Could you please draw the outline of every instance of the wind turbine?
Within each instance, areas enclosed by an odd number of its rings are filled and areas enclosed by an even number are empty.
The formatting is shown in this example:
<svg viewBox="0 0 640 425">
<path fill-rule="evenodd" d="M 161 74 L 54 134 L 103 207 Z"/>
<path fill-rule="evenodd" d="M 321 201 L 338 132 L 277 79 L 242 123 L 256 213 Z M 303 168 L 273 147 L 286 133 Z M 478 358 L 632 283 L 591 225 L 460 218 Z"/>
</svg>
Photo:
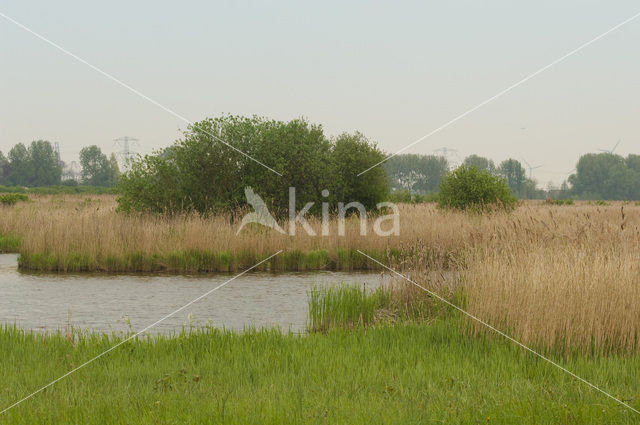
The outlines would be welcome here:
<svg viewBox="0 0 640 425">
<path fill-rule="evenodd" d="M 618 141 L 612 149 L 608 150 L 602 149 L 598 149 L 599 151 L 611 154 L 613 154 L 616 149 L 620 143 L 621 142 L 620 138 Z"/>
<path fill-rule="evenodd" d="M 535 169 L 542 167 L 545 164 L 541 164 L 536 166 L 531 166 L 523 157 L 523 161 L 527 166 L 527 167 L 529 170 L 529 178 L 532 179 L 532 171 Z"/>
</svg>

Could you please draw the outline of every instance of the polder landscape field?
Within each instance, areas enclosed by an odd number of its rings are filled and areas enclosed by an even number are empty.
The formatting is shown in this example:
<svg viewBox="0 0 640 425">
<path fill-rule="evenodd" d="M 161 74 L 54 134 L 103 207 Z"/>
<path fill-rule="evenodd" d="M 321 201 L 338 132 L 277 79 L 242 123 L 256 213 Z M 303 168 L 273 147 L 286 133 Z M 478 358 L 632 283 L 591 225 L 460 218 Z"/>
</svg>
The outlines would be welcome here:
<svg viewBox="0 0 640 425">
<path fill-rule="evenodd" d="M 390 283 L 371 290 L 355 280 L 315 288 L 308 293 L 309 313 L 306 332 L 296 333 L 280 328 L 229 330 L 205 325 L 168 334 L 113 334 L 76 330 L 40 332 L 4 324 L 0 333 L 0 410 L 18 404 L 1 414 L 0 423 L 307 423 L 632 424 L 640 420 L 640 272 L 640 206 L 632 202 L 573 202 L 520 201 L 513 210 L 465 211 L 437 207 L 434 203 L 400 204 L 401 232 L 393 236 L 361 235 L 357 215 L 347 218 L 344 236 L 312 237 L 301 231 L 295 237 L 257 226 L 236 233 L 240 222 L 234 213 L 204 216 L 196 214 L 151 215 L 117 213 L 116 195 L 29 195 L 27 200 L 0 206 L 0 250 L 19 253 L 19 269 L 26 273 L 163 273 L 167 274 L 228 273 L 230 277 L 281 251 L 258 268 L 271 273 L 323 270 L 369 270 L 392 276 Z M 28 395 L 59 377 L 64 378 L 21 402 Z M 320 218 L 311 218 L 310 226 L 320 229 Z M 82 366 L 113 346 L 113 350 Z"/>
<path fill-rule="evenodd" d="M 0 425 L 331 424 L 599 425 L 640 423 L 640 153 L 638 149 L 640 99 L 640 10 L 636 1 L 448 2 L 133 2 L 4 2 L 0 8 L 0 311 Z"/>
</svg>

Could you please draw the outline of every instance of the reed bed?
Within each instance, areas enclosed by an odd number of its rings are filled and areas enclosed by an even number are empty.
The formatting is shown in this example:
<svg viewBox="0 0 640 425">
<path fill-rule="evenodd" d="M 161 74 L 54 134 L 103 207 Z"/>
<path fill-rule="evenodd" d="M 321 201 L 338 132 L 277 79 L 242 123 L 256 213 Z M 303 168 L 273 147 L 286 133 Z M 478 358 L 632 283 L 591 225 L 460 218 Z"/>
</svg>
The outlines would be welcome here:
<svg viewBox="0 0 640 425">
<path fill-rule="evenodd" d="M 473 242 L 466 246 L 465 255 L 456 257 L 455 274 L 452 280 L 434 279 L 432 269 L 427 266 L 420 253 L 408 258 L 402 265 L 416 282 L 449 299 L 461 294 L 456 303 L 472 314 L 509 333 L 519 341 L 543 351 L 579 352 L 597 354 L 618 353 L 627 355 L 640 353 L 640 211 L 634 206 L 618 203 L 608 206 L 525 206 L 499 223 L 490 218 L 486 220 L 494 229 L 480 226 L 467 236 Z M 469 329 L 472 334 L 493 332 L 469 318 Z"/>
<path fill-rule="evenodd" d="M 259 227 L 244 229 L 238 234 L 239 218 L 231 215 L 205 217 L 187 215 L 172 217 L 120 214 L 115 212 L 115 197 L 107 195 L 85 198 L 77 196 L 33 196 L 33 202 L 0 208 L 3 219 L 0 225 L 0 235 L 18 235 L 22 238 L 20 264 L 23 269 L 54 271 L 105 271 L 109 272 L 164 271 L 181 272 L 234 271 L 249 267 L 280 249 L 285 252 L 260 268 L 268 270 L 300 270 L 331 269 L 346 270 L 379 268 L 376 264 L 357 253 L 359 249 L 381 260 L 398 255 L 398 247 L 415 244 L 416 236 L 413 231 L 401 232 L 399 236 L 380 237 L 374 234 L 371 218 L 368 223 L 367 235 L 360 235 L 360 222 L 356 217 L 347 219 L 344 236 L 338 235 L 337 220 L 331 220 L 329 236 L 320 236 L 321 223 L 319 219 L 309 218 L 311 226 L 317 230 L 318 236 L 309 236 L 299 225 L 296 235 L 281 234 L 270 229 Z M 453 249 L 458 239 L 432 225 L 421 234 L 431 240 L 435 258 Z M 409 223 L 423 214 L 434 216 L 438 213 L 433 207 L 420 211 L 412 206 L 402 207 Z M 287 223 L 280 223 L 286 229 Z"/>
<path fill-rule="evenodd" d="M 33 201 L 9 206 L 0 206 L 0 235 L 20 238 L 20 264 L 23 269 L 55 271 L 105 271 L 109 272 L 164 271 L 180 272 L 235 271 L 249 266 L 279 250 L 285 252 L 261 268 L 269 270 L 362 269 L 379 267 L 356 252 L 361 250 L 377 258 L 402 266 L 418 256 L 423 266 L 430 268 L 458 268 L 468 253 L 480 249 L 492 249 L 508 239 L 528 243 L 554 237 L 571 237 L 577 232 L 597 232 L 600 227 L 620 226 L 620 205 L 596 206 L 581 204 L 574 206 L 556 206 L 535 202 L 524 203 L 513 213 L 495 213 L 485 216 L 443 211 L 430 204 L 400 205 L 400 235 L 384 237 L 376 235 L 372 228 L 373 220 L 369 218 L 366 236 L 360 234 L 360 223 L 356 216 L 347 220 L 344 236 L 338 235 L 337 220 L 330 221 L 330 236 L 320 236 L 321 223 L 319 219 L 309 219 L 318 236 L 309 236 L 299 225 L 295 237 L 258 226 L 244 229 L 238 234 L 239 217 L 229 215 L 206 217 L 187 215 L 172 217 L 120 214 L 115 212 L 115 196 L 105 195 L 87 197 L 70 195 L 32 196 Z M 630 229 L 637 228 L 640 221 L 640 208 L 627 204 L 625 224 Z"/>
<path fill-rule="evenodd" d="M 236 271 L 247 268 L 279 250 L 285 252 L 258 268 L 264 270 L 302 270 L 335 269 L 344 270 L 373 268 L 377 266 L 356 252 L 364 238 L 359 236 L 359 223 L 352 219 L 347 221 L 345 237 L 337 236 L 337 228 L 331 236 L 308 236 L 300 226 L 296 236 L 283 235 L 265 228 L 253 227 L 236 234 L 240 224 L 236 217 L 228 215 L 203 218 L 194 214 L 171 217 L 120 214 L 115 212 L 115 197 L 106 195 L 87 198 L 63 195 L 34 197 L 33 202 L 0 209 L 3 219 L 0 225 L 0 235 L 19 235 L 23 241 L 19 248 L 21 268 L 46 271 L 91 271 L 124 272 L 153 271 L 188 272 Z M 388 241 L 380 239 L 363 249 L 380 259 L 388 247 Z M 320 229 L 319 220 L 311 219 L 312 226 Z"/>
<path fill-rule="evenodd" d="M 548 246 L 514 246 L 505 253 L 497 251 L 478 254 L 464 273 L 463 283 L 467 297 L 467 308 L 472 313 L 487 320 L 499 328 L 508 330 L 523 343 L 542 348 L 597 353 L 619 352 L 629 354 L 640 352 L 640 252 L 637 239 L 620 237 L 619 245 L 610 244 L 602 245 L 561 243 Z M 475 331 L 482 330 L 474 326 Z"/>
</svg>

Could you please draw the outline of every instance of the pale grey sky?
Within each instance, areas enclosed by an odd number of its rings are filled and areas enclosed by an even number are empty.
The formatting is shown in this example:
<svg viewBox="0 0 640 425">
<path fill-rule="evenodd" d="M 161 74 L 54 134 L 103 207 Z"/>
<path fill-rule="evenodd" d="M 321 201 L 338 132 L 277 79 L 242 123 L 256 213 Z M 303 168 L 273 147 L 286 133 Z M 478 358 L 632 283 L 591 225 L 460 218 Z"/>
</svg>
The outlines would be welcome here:
<svg viewBox="0 0 640 425">
<path fill-rule="evenodd" d="M 377 141 L 386 152 L 394 152 L 461 113 L 640 11 L 638 1 L 468 1 L 436 2 L 271 2 L 102 2 L 1 2 L 0 11 L 193 121 L 225 113 L 266 116 L 286 120 L 302 116 L 323 125 L 328 134 L 357 130 Z M 611 147 L 621 138 L 617 153 L 640 153 L 640 22 L 639 18 L 406 152 L 427 153 L 444 146 L 457 150 L 461 158 L 475 152 L 498 161 L 510 157 L 545 166 L 534 170 L 534 176 L 544 187 L 548 181 L 562 182 L 581 154 Z M 125 134 L 141 140 L 135 150 L 145 153 L 174 142 L 184 123 L 0 17 L 0 150 L 6 153 L 15 143 L 41 139 L 59 142 L 64 160 L 76 159 L 80 147 L 95 143 L 108 153 L 117 149 L 112 140 Z"/>
</svg>

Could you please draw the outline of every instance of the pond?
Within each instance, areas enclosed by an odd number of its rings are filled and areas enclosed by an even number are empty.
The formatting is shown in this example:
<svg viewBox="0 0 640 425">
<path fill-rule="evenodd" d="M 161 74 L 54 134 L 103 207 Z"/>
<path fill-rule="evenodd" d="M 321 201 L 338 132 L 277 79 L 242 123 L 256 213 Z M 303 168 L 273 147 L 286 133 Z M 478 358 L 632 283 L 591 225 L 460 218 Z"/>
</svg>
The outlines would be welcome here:
<svg viewBox="0 0 640 425">
<path fill-rule="evenodd" d="M 32 274 L 19 272 L 17 268 L 17 255 L 3 253 L 0 257 L 0 325 L 16 325 L 21 328 L 39 331 L 50 331 L 70 329 L 108 332 L 139 331 L 233 277 L 235 275 L 156 275 L 52 274 Z M 178 331 L 184 326 L 201 326 L 210 325 L 221 328 L 240 330 L 247 326 L 262 327 L 278 326 L 285 331 L 304 332 L 307 323 L 308 307 L 308 292 L 316 285 L 333 285 L 341 283 L 354 283 L 373 288 L 389 278 L 376 273 L 321 272 L 307 273 L 272 273 L 256 272 L 243 275 L 150 329 L 149 333 Z"/>
</svg>

